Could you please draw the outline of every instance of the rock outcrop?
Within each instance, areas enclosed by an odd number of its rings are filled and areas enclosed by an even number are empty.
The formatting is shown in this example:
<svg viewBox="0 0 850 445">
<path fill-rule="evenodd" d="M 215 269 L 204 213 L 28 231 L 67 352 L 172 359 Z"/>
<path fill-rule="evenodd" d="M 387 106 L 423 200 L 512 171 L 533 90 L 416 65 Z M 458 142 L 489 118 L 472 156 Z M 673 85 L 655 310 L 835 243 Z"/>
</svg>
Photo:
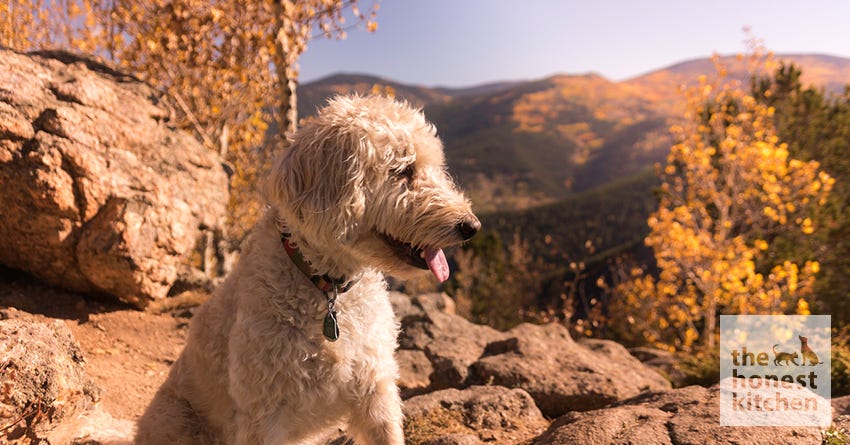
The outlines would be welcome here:
<svg viewBox="0 0 850 445">
<path fill-rule="evenodd" d="M 419 445 L 481 445 L 489 442 L 506 445 L 635 444 L 819 444 L 826 433 L 841 437 L 850 424 L 850 398 L 833 399 L 835 428 L 824 433 L 818 428 L 796 427 L 721 427 L 719 419 L 719 388 L 688 387 L 679 389 L 650 390 L 594 408 L 602 394 L 620 398 L 615 386 L 631 391 L 645 381 L 644 387 L 656 385 L 654 376 L 616 342 L 589 340 L 574 342 L 556 325 L 532 326 L 525 324 L 503 334 L 478 326 L 466 335 L 459 329 L 444 332 L 429 320 L 436 319 L 445 325 L 470 328 L 451 312 L 450 301 L 438 293 L 411 298 L 396 293 L 392 298 L 399 315 L 418 330 L 403 331 L 401 335 L 419 348 L 399 350 L 403 386 L 408 392 L 405 397 L 405 431 L 407 443 Z M 85 445 L 114 445 L 128 443 L 134 427 L 129 420 L 117 420 L 104 411 L 98 401 L 100 390 L 87 379 L 82 355 L 64 322 L 10 308 L 0 310 L 0 429 L 0 443 L 20 444 L 34 442 Z M 462 344 L 488 344 L 457 355 L 470 362 L 465 383 L 448 389 L 433 389 L 435 363 L 450 354 L 436 349 L 427 354 L 424 349 L 443 334 L 444 345 L 465 335 L 495 337 L 487 342 L 475 337 Z M 512 380 L 497 372 L 487 385 L 470 384 L 485 369 L 513 369 L 517 374 Z M 555 368 L 563 356 L 572 358 L 587 369 Z M 569 410 L 545 404 L 566 398 L 573 404 Z M 551 410 L 569 411 L 551 421 L 540 404 Z M 631 368 L 633 382 L 626 383 L 618 373 Z M 329 444 L 338 445 L 351 443 L 341 434 Z M 514 363 L 521 355 L 529 362 L 525 368 Z M 482 367 L 483 362 L 492 365 L 502 360 L 502 367 Z M 536 397 L 522 386 L 541 392 Z"/>
<path fill-rule="evenodd" d="M 719 387 L 704 388 L 697 385 L 674 390 L 648 392 L 597 410 L 569 413 L 555 420 L 548 430 L 535 441 L 533 445 L 552 445 L 573 444 L 602 445 L 628 443 L 651 445 L 748 444 L 757 445 L 817 445 L 821 443 L 820 427 L 729 427 L 720 425 L 719 410 Z"/>
<path fill-rule="evenodd" d="M 99 390 L 86 376 L 82 352 L 73 339 L 72 334 L 62 321 L 56 320 L 50 323 L 39 323 L 18 319 L 0 320 L 0 379 L 0 423 L 5 429 L 0 432 L 0 443 L 23 443 L 45 437 L 59 423 L 91 408 L 99 400 Z"/>
<path fill-rule="evenodd" d="M 506 444 L 526 443 L 537 436 L 546 429 L 549 423 L 543 416 L 528 393 L 520 389 L 510 389 L 498 386 L 473 386 L 462 390 L 452 389 L 441 390 L 411 398 L 405 404 L 405 442 L 411 445 L 428 444 L 455 444 L 459 445 L 491 443 Z"/>
<path fill-rule="evenodd" d="M 570 411 L 584 411 L 599 408 L 648 390 L 667 389 L 671 387 L 669 382 L 629 354 L 624 347 L 614 342 L 599 340 L 583 346 L 572 339 L 564 326 L 557 324 L 540 325 L 522 324 L 505 333 L 506 339 L 489 343 L 480 359 L 471 368 L 471 382 L 492 384 L 515 388 L 521 388 L 531 394 L 543 414 L 553 419 Z"/>
<path fill-rule="evenodd" d="M 649 347 L 636 347 L 629 348 L 628 352 L 647 366 L 653 369 L 669 380 L 674 387 L 679 387 L 688 386 L 688 376 L 683 370 L 679 359 L 671 352 Z"/>
<path fill-rule="evenodd" d="M 106 445 L 130 442 L 133 426 L 132 422 L 115 420 L 98 405 L 101 390 L 86 375 L 84 358 L 70 331 L 62 321 L 57 320 L 47 323 L 35 321 L 20 311 L 3 311 L 0 318 L 8 317 L 11 313 L 15 318 L 0 320 L 0 420 L 0 442 L 10 444 L 48 443 L 59 444 L 85 443 Z"/>
<path fill-rule="evenodd" d="M 444 294 L 428 294 L 415 297 L 408 303 L 404 303 L 410 298 L 397 293 L 393 298 L 396 305 L 404 305 L 396 310 L 402 329 L 399 338 L 399 356 L 402 360 L 409 359 L 416 361 L 401 362 L 403 370 L 419 370 L 419 376 L 409 383 L 403 381 L 401 388 L 405 395 L 409 395 L 441 389 L 468 386 L 469 368 L 483 355 L 487 343 L 503 338 L 503 334 L 489 327 L 474 324 L 463 318 L 446 311 L 446 304 L 452 300 Z M 429 368 L 422 359 L 423 355 L 430 362 Z M 410 373 L 406 371 L 406 377 L 413 379 Z"/>
<path fill-rule="evenodd" d="M 139 81 L 91 61 L 62 53 L 22 54 L 0 48 L 0 209 L 0 263 L 16 269 L 24 270 L 52 284 L 83 293 L 109 294 L 138 307 L 165 296 L 203 230 L 221 230 L 228 196 L 228 177 L 217 154 L 205 149 L 189 135 L 168 126 L 169 110 L 154 90 Z"/>
</svg>

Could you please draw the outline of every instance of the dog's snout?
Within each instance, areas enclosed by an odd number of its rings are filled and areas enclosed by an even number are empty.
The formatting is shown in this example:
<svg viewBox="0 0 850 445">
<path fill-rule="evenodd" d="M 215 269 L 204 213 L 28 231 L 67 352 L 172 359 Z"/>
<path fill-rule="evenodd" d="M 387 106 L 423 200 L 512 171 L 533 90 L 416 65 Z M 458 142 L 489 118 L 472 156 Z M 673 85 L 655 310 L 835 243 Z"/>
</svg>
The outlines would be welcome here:
<svg viewBox="0 0 850 445">
<path fill-rule="evenodd" d="M 479 231 L 481 227 L 481 223 L 477 218 L 473 217 L 472 219 L 466 220 L 461 222 L 457 224 L 457 229 L 463 240 L 467 240 L 471 238 Z"/>
</svg>

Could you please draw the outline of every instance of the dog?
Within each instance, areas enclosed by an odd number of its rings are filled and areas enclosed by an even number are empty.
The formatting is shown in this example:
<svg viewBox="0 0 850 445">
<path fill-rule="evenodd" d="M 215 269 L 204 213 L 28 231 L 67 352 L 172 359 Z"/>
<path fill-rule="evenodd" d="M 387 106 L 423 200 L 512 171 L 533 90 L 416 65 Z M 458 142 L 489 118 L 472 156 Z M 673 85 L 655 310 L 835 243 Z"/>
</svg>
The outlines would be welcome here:
<svg viewBox="0 0 850 445">
<path fill-rule="evenodd" d="M 347 423 L 347 433 L 358 445 L 403 445 L 401 400 L 396 384 L 399 369 L 394 358 L 398 331 L 382 272 L 406 279 L 429 270 L 438 281 L 446 281 L 450 272 L 443 248 L 455 246 L 472 237 L 481 226 L 469 203 L 447 174 L 441 140 L 423 114 L 406 103 L 379 96 L 336 96 L 294 135 L 289 146 L 277 157 L 262 192 L 269 206 L 246 241 L 236 268 L 194 316 L 185 348 L 139 422 L 135 442 L 141 445 L 190 444 L 284 445 L 321 443 Z"/>
<path fill-rule="evenodd" d="M 813 366 L 817 365 L 821 363 L 817 355 L 811 348 L 808 344 L 808 338 L 800 335 L 797 335 L 801 343 L 801 353 L 803 357 L 802 364 L 805 365 L 808 359 L 809 364 Z"/>
<path fill-rule="evenodd" d="M 779 345 L 777 344 L 773 346 L 773 350 L 775 357 L 773 361 L 775 366 L 781 366 L 784 361 L 786 366 L 792 363 L 795 365 L 798 365 L 797 361 L 798 355 L 796 352 L 791 353 L 789 352 L 777 351 L 776 347 Z"/>
</svg>

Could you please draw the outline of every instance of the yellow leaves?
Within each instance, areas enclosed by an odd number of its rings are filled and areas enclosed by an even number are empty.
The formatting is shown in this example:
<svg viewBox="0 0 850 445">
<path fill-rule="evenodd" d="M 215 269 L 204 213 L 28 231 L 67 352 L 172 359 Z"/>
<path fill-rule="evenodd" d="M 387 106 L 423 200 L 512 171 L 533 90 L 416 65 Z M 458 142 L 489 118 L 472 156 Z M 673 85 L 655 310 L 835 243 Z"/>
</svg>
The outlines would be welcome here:
<svg viewBox="0 0 850 445">
<path fill-rule="evenodd" d="M 811 313 L 809 306 L 805 299 L 801 298 L 799 299 L 798 299 L 796 307 L 795 312 L 798 315 L 810 315 Z"/>
<path fill-rule="evenodd" d="M 224 11 L 218 8 L 213 7 L 210 11 L 211 16 L 213 23 L 218 23 L 224 15 Z"/>
<path fill-rule="evenodd" d="M 615 288 L 628 302 L 623 308 L 635 311 L 644 328 L 652 332 L 650 341 L 665 340 L 685 349 L 706 340 L 716 326 L 708 325 L 718 312 L 749 314 L 800 312 L 809 312 L 806 298 L 812 295 L 812 287 L 820 266 L 815 260 L 802 264 L 778 257 L 781 251 L 771 251 L 771 241 L 780 235 L 799 228 L 804 234 L 813 234 L 816 230 L 813 216 L 817 203 L 824 203 L 835 180 L 819 169 L 819 163 L 790 158 L 787 145 L 778 140 L 773 122 L 774 109 L 762 105 L 746 94 L 700 79 L 700 86 L 691 91 L 685 120 L 670 128 L 677 142 L 671 148 L 666 165 L 659 169 L 663 180 L 659 208 L 647 219 L 651 232 L 645 241 L 654 251 L 660 272 L 657 281 L 636 278 Z M 640 295 L 650 300 L 634 301 Z"/>
<path fill-rule="evenodd" d="M 378 26 L 377 22 L 373 21 L 368 21 L 366 25 L 367 32 L 372 33 L 376 32 L 378 28 Z"/>
<path fill-rule="evenodd" d="M 376 95 L 383 95 L 387 97 L 395 97 L 396 93 L 394 88 L 390 85 L 386 85 L 374 84 L 371 89 L 371 94 Z"/>
<path fill-rule="evenodd" d="M 819 273 L 820 269 L 820 265 L 819 262 L 815 261 L 808 261 L 805 263 L 804 270 L 805 270 L 807 274 L 813 275 Z"/>
<path fill-rule="evenodd" d="M 814 229 L 811 218 L 807 217 L 805 218 L 804 218 L 800 224 L 801 230 L 803 233 L 808 235 L 814 233 Z"/>
</svg>

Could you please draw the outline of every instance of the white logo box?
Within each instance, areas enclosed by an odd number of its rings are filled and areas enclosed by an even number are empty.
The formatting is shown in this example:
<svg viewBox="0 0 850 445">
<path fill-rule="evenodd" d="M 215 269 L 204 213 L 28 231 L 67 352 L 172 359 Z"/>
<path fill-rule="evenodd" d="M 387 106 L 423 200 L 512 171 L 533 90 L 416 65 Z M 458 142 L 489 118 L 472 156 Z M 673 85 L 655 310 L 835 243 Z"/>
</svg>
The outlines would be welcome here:
<svg viewBox="0 0 850 445">
<path fill-rule="evenodd" d="M 813 426 L 828 427 L 831 423 L 831 381 L 830 377 L 831 355 L 831 317 L 827 315 L 721 315 L 720 321 L 720 421 L 722 426 Z"/>
</svg>

